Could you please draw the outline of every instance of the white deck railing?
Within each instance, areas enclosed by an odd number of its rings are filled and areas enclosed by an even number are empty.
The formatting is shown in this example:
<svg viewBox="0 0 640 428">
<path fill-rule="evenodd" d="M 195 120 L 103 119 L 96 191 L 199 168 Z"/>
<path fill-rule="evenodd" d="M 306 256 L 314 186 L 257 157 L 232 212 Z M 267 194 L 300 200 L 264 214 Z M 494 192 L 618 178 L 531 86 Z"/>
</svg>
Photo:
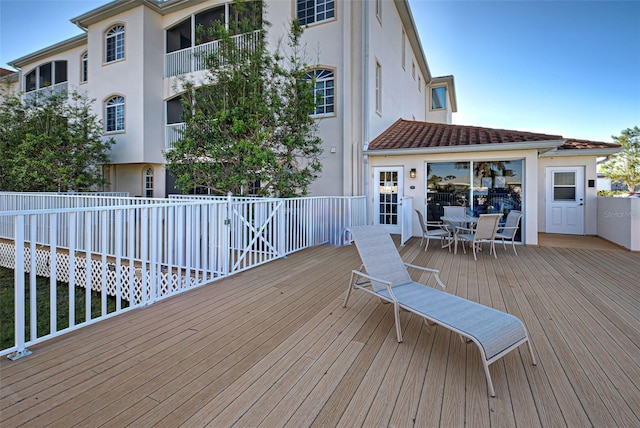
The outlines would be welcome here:
<svg viewBox="0 0 640 428">
<path fill-rule="evenodd" d="M 220 41 L 213 41 L 192 47 L 172 52 L 165 54 L 165 77 L 170 77 L 206 69 L 207 68 L 206 57 L 215 53 L 218 49 Z M 236 44 L 244 48 L 253 49 L 258 46 L 261 30 L 256 30 L 252 32 L 238 35 L 232 37 Z"/>
<path fill-rule="evenodd" d="M 44 195 L 23 194 L 22 205 L 39 207 L 29 211 L 0 211 L 0 265 L 14 270 L 14 345 L 0 351 L 0 355 L 10 354 L 14 358 L 27 354 L 27 347 L 137 307 L 143 306 L 215 280 L 268 262 L 304 248 L 327 243 L 342 244 L 344 227 L 364 223 L 364 197 L 328 197 L 283 199 L 243 198 L 220 198 L 189 196 L 158 199 Z M 19 204 L 19 194 L 0 194 L 0 207 Z M 70 307 L 64 325 L 58 325 L 56 307 Z M 48 277 L 48 291 L 38 291 L 37 277 Z M 43 299 L 49 302 L 50 311 L 43 315 L 36 311 Z M 38 331 L 38 316 L 50 320 L 46 331 Z M 60 281 L 69 294 L 65 301 L 58 301 Z M 91 291 L 77 302 L 75 297 L 78 287 Z M 76 320 L 75 312 L 79 304 L 84 314 Z M 25 308 L 26 290 L 30 296 Z"/>
</svg>

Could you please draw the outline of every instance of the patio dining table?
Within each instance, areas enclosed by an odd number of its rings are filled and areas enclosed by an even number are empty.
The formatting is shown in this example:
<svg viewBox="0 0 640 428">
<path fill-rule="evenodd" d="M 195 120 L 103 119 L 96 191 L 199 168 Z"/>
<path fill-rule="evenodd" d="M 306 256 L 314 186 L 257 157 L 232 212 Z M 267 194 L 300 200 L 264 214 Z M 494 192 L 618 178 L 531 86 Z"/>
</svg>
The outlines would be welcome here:
<svg viewBox="0 0 640 428">
<path fill-rule="evenodd" d="M 441 220 L 451 226 L 453 230 L 453 240 L 457 241 L 458 225 L 465 225 L 465 227 L 470 228 L 478 222 L 479 218 L 474 216 L 466 215 L 452 215 L 450 216 L 442 216 Z M 454 254 L 458 252 L 455 250 Z"/>
</svg>

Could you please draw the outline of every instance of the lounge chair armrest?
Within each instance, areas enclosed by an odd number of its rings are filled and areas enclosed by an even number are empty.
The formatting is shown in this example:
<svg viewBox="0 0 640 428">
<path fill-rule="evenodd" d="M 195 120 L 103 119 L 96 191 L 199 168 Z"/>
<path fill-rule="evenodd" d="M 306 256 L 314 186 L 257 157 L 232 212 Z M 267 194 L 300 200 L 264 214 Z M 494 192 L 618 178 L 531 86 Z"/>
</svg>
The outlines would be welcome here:
<svg viewBox="0 0 640 428">
<path fill-rule="evenodd" d="M 499 225 L 498 230 L 516 230 L 520 227 L 516 226 L 508 226 L 510 227 L 504 226 L 500 226 Z"/>
<path fill-rule="evenodd" d="M 398 301 L 397 300 L 392 291 L 392 283 L 389 281 L 382 279 L 377 278 L 357 270 L 352 270 L 352 274 L 355 275 L 359 276 L 368 280 L 372 283 L 375 282 L 383 284 L 387 287 L 389 294 L 394 301 Z"/>
<path fill-rule="evenodd" d="M 472 228 L 469 228 L 457 226 L 456 229 L 456 231 L 466 231 L 473 232 L 476 230 Z"/>
<path fill-rule="evenodd" d="M 413 268 L 420 270 L 429 272 L 433 273 L 437 283 L 443 289 L 447 288 L 446 287 L 439 277 L 439 270 L 415 265 L 405 262 L 404 261 L 405 266 Z"/>
</svg>

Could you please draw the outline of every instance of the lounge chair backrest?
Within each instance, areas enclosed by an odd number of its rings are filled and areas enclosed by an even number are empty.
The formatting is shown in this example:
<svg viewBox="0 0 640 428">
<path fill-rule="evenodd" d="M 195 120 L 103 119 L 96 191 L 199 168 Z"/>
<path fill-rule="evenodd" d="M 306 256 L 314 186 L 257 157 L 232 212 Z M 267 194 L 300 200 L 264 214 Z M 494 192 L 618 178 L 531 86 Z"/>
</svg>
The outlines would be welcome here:
<svg viewBox="0 0 640 428">
<path fill-rule="evenodd" d="M 521 211 L 517 210 L 511 210 L 507 216 L 506 221 L 504 225 L 505 229 L 502 233 L 505 235 L 511 235 L 507 238 L 511 240 L 516 233 L 518 224 L 520 222 L 522 215 Z"/>
<path fill-rule="evenodd" d="M 483 240 L 493 240 L 495 236 L 498 226 L 498 224 L 501 214 L 483 214 L 479 216 L 479 217 L 475 231 L 475 236 L 474 241 Z"/>
<path fill-rule="evenodd" d="M 370 275 L 377 278 L 392 282 L 392 287 L 412 282 L 412 280 L 400 256 L 394 243 L 389 234 L 382 225 L 376 226 L 361 226 L 348 228 L 348 231 L 352 234 L 362 261 L 366 271 Z M 386 289 L 385 285 L 378 283 L 373 283 L 374 290 L 379 291 Z"/>
</svg>

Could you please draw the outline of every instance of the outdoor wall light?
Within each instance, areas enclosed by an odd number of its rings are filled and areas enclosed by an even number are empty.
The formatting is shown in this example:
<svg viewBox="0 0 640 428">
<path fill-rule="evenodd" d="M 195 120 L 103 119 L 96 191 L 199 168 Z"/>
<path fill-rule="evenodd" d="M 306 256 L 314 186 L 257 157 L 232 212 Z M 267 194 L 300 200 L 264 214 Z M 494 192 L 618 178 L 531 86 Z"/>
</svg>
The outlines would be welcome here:
<svg viewBox="0 0 640 428">
<path fill-rule="evenodd" d="M 415 177 L 416 179 L 417 172 L 415 168 L 411 168 L 413 169 L 410 169 L 410 178 L 414 179 Z"/>
</svg>

